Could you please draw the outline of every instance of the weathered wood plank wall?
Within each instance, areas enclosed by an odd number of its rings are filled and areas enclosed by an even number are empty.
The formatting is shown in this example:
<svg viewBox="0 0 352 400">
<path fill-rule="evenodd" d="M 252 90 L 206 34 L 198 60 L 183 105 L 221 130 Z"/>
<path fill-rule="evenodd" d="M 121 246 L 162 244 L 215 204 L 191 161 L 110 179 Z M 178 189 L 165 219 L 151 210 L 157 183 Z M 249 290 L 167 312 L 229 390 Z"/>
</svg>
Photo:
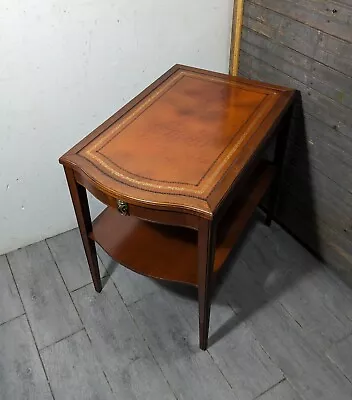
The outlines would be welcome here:
<svg viewBox="0 0 352 400">
<path fill-rule="evenodd" d="M 352 0 L 331 1 L 311 0 L 246 0 L 240 62 L 240 75 L 264 81 L 290 86 L 301 91 L 303 112 L 304 116 L 298 112 L 295 118 L 296 133 L 291 139 L 288 153 L 284 185 L 278 212 L 279 221 L 328 262 L 341 271 L 352 283 Z"/>
</svg>

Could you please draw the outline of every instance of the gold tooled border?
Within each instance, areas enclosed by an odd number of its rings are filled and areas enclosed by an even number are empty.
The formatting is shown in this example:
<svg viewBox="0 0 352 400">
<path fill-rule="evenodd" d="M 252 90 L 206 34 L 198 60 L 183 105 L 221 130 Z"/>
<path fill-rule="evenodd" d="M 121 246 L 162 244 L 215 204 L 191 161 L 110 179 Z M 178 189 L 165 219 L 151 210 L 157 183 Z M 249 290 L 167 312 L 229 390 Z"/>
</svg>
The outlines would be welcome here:
<svg viewBox="0 0 352 400">
<path fill-rule="evenodd" d="M 209 81 L 224 83 L 224 79 L 215 77 L 208 76 L 181 70 L 176 72 L 174 76 L 167 80 L 144 101 L 119 122 L 115 124 L 97 140 L 95 140 L 81 150 L 80 154 L 90 161 L 96 163 L 121 183 L 126 183 L 139 189 L 145 188 L 149 190 L 153 189 L 158 193 L 164 193 L 175 194 L 179 193 L 200 196 L 210 190 L 219 179 L 220 175 L 224 168 L 236 151 L 248 137 L 250 133 L 254 133 L 253 128 L 259 120 L 264 118 L 270 110 L 272 106 L 270 101 L 266 101 L 272 97 L 267 95 L 254 115 L 246 125 L 242 126 L 243 134 L 239 135 L 239 139 L 234 146 L 227 145 L 229 149 L 225 149 L 223 156 L 219 158 L 207 173 L 208 175 L 207 179 L 203 179 L 199 186 L 190 186 L 186 187 L 178 184 L 170 184 L 158 182 L 147 182 L 143 178 L 139 179 L 128 175 L 117 170 L 106 162 L 97 151 L 109 141 L 119 132 L 132 121 L 162 95 L 181 79 L 186 76 L 202 79 Z M 235 86 L 246 86 L 242 88 L 251 92 L 247 86 L 237 82 L 225 81 L 228 85 Z M 274 95 L 277 94 L 272 91 L 262 91 Z"/>
</svg>

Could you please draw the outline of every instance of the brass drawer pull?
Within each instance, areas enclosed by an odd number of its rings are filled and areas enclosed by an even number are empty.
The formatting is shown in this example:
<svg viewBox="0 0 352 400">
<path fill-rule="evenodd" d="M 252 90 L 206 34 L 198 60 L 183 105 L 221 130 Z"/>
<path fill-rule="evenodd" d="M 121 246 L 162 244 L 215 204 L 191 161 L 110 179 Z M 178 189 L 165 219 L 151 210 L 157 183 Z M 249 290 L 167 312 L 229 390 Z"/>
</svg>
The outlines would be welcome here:
<svg viewBox="0 0 352 400">
<path fill-rule="evenodd" d="M 128 203 L 125 202 L 121 200 L 117 200 L 117 208 L 120 214 L 124 216 L 127 216 L 129 213 Z"/>
</svg>

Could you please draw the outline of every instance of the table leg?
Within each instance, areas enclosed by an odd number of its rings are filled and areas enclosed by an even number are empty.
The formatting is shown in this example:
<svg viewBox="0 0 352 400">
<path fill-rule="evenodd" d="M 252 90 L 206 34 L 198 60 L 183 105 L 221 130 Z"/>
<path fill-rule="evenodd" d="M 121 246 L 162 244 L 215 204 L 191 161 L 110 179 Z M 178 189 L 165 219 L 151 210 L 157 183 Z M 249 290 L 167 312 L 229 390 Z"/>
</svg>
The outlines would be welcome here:
<svg viewBox="0 0 352 400">
<path fill-rule="evenodd" d="M 95 243 L 88 235 L 92 230 L 92 225 L 87 196 L 86 189 L 82 186 L 78 184 L 74 176 L 74 173 L 72 169 L 65 167 L 65 172 L 77 220 L 88 263 L 96 292 L 101 292 L 102 288 Z"/>
<path fill-rule="evenodd" d="M 198 231 L 198 291 L 199 313 L 199 345 L 202 350 L 206 350 L 208 343 L 208 337 L 212 288 L 212 278 L 214 262 L 215 244 L 215 235 L 214 224 L 210 221 L 202 219 Z"/>
<path fill-rule="evenodd" d="M 265 223 L 269 227 L 274 217 L 279 195 L 280 185 L 282 178 L 284 166 L 285 156 L 287 145 L 291 124 L 293 111 L 293 107 L 291 106 L 284 118 L 282 129 L 278 134 L 276 141 L 275 148 L 274 163 L 277 169 L 276 174 L 274 180 L 270 189 L 267 212 Z"/>
</svg>

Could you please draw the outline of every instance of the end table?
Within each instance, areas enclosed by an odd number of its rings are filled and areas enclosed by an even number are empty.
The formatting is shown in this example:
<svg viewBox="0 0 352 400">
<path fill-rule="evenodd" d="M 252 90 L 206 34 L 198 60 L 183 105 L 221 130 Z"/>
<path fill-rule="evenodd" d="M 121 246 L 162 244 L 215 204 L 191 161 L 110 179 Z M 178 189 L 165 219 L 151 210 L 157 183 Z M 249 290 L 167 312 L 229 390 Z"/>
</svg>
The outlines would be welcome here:
<svg viewBox="0 0 352 400">
<path fill-rule="evenodd" d="M 100 292 L 102 288 L 98 266 L 95 242 L 99 243 L 113 259 L 136 272 L 150 277 L 194 285 L 198 288 L 199 310 L 199 337 L 201 350 L 207 349 L 212 286 L 216 277 L 256 207 L 268 190 L 270 198 L 267 217 L 268 224 L 273 216 L 278 191 L 295 91 L 290 89 L 184 66 L 176 65 L 59 159 L 64 167 L 70 192 L 95 289 Z M 95 221 L 91 222 L 86 189 L 107 206 Z M 274 161 L 267 161 L 264 156 L 265 149 L 273 138 L 277 138 Z"/>
</svg>

